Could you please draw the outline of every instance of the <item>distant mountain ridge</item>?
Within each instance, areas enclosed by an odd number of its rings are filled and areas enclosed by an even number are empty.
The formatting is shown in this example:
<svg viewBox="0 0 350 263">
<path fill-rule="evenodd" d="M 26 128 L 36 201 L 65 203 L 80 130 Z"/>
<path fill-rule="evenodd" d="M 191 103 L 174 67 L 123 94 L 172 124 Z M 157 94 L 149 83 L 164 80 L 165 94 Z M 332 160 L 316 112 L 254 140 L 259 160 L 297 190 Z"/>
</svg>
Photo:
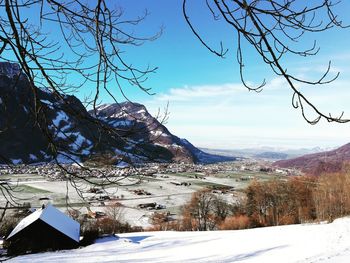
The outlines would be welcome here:
<svg viewBox="0 0 350 263">
<path fill-rule="evenodd" d="M 262 159 L 267 159 L 278 160 L 282 160 L 288 158 L 288 154 L 279 152 L 272 152 L 268 151 L 270 152 L 264 152 L 256 154 L 254 157 Z"/>
<path fill-rule="evenodd" d="M 300 157 L 286 160 L 281 160 L 274 163 L 275 166 L 287 168 L 294 168 L 299 169 L 304 172 L 313 175 L 319 175 L 323 173 L 332 172 L 337 172 L 341 170 L 345 162 L 350 162 L 350 143 L 342 146 L 334 150 L 317 153 L 305 155 Z"/>
<path fill-rule="evenodd" d="M 227 156 L 231 156 L 243 158 L 248 158 L 269 160 L 274 161 L 294 158 L 308 154 L 311 154 L 325 151 L 331 149 L 327 148 L 323 149 L 319 147 L 309 148 L 297 148 L 295 149 L 263 146 L 260 147 L 250 148 L 224 149 L 216 149 L 200 148 L 205 152 L 213 154 L 217 154 Z"/>
<path fill-rule="evenodd" d="M 21 72 L 17 64 L 0 62 L 0 163 L 10 163 L 17 164 L 26 163 L 49 162 L 56 158 L 60 162 L 83 161 L 97 155 L 110 156 L 115 158 L 138 162 L 152 161 L 157 162 L 209 162 L 227 160 L 234 160 L 234 158 L 227 158 L 204 153 L 186 141 L 171 134 L 167 129 L 151 116 L 143 105 L 134 103 L 124 103 L 99 106 L 96 112 L 88 112 L 83 105 L 76 97 L 48 92 L 35 87 L 31 88 L 28 79 Z M 35 102 L 40 104 L 39 110 L 34 106 Z M 35 118 L 35 108 L 37 112 L 37 118 Z M 34 97 L 34 90 L 37 97 Z"/>
</svg>

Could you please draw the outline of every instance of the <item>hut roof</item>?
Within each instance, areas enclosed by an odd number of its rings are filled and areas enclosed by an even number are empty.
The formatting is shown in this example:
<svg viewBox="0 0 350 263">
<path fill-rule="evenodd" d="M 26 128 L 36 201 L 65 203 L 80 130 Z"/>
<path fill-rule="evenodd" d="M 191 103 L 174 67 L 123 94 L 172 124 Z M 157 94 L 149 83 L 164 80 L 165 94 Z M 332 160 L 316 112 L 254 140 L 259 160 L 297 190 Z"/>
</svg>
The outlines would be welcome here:
<svg viewBox="0 0 350 263">
<path fill-rule="evenodd" d="M 80 235 L 80 224 L 56 208 L 51 205 L 47 205 L 45 208 L 39 209 L 23 219 L 20 222 L 14 229 L 7 238 L 8 239 L 15 235 L 39 219 L 57 230 L 75 241 L 79 243 Z"/>
</svg>

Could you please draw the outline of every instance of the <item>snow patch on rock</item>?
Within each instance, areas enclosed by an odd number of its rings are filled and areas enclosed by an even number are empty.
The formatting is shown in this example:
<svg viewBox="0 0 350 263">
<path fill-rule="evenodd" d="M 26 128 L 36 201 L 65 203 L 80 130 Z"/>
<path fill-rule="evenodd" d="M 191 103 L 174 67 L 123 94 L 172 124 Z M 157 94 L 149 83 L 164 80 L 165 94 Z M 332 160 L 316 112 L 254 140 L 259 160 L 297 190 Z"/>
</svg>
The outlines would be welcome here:
<svg viewBox="0 0 350 263">
<path fill-rule="evenodd" d="M 29 154 L 29 158 L 31 161 L 35 161 L 39 158 L 37 156 L 33 154 Z"/>
<path fill-rule="evenodd" d="M 21 164 L 23 163 L 22 159 L 11 159 L 11 161 L 14 165 Z"/>
<path fill-rule="evenodd" d="M 132 126 L 133 122 L 129 120 L 120 120 L 118 121 L 114 121 L 110 123 L 114 128 L 121 127 L 128 127 Z"/>
<path fill-rule="evenodd" d="M 9 77 L 10 78 L 14 78 L 12 77 L 17 76 L 21 74 L 21 70 L 19 64 L 15 63 L 5 62 L 1 62 L 0 65 L 0 73 L 1 75 L 5 75 Z"/>
</svg>

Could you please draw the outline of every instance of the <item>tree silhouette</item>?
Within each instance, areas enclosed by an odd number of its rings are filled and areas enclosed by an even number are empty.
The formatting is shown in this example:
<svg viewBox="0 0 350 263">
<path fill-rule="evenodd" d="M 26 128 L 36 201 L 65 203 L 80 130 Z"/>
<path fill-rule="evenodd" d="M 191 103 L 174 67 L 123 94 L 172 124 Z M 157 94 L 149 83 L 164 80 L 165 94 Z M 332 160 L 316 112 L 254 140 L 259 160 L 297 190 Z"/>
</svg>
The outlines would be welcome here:
<svg viewBox="0 0 350 263">
<path fill-rule="evenodd" d="M 102 92 L 106 93 L 117 104 L 116 94 L 120 94 L 127 100 L 124 90 L 135 88 L 152 95 L 150 88 L 145 86 L 145 82 L 150 74 L 154 73 L 157 68 L 148 66 L 144 68 L 137 67 L 127 60 L 125 51 L 156 39 L 161 35 L 162 29 L 152 35 L 145 35 L 136 33 L 138 28 L 148 15 L 147 10 L 140 16 L 133 19 L 126 17 L 122 8 L 114 7 L 115 3 L 102 0 L 91 1 L 21 0 L 0 0 L 0 59 L 6 62 L 19 64 L 19 73 L 11 84 L 15 88 L 18 82 L 24 78 L 31 91 L 29 95 L 33 106 L 29 111 L 35 125 L 45 137 L 48 142 L 48 149 L 58 164 L 67 176 L 67 181 L 79 191 L 79 181 L 83 180 L 91 184 L 105 185 L 118 184 L 118 180 L 111 179 L 101 172 L 100 176 L 104 179 L 101 183 L 97 183 L 87 177 L 72 171 L 65 166 L 61 165 L 57 158 L 61 154 L 74 161 L 73 155 L 81 156 L 71 151 L 55 140 L 56 134 L 52 132 L 53 128 L 60 131 L 63 137 L 69 140 L 70 135 L 51 121 L 47 108 L 55 105 L 48 105 L 40 99 L 39 92 L 43 91 L 48 92 L 60 102 L 65 111 L 75 118 L 83 121 L 88 129 L 92 125 L 99 126 L 101 141 L 106 133 L 111 140 L 122 142 L 128 140 L 127 133 L 104 124 L 92 116 L 84 114 L 72 101 L 71 97 L 66 95 L 74 94 L 87 86 L 93 87 L 91 95 L 84 99 L 84 105 L 95 111 L 100 102 Z M 3 195 L 11 204 L 16 203 L 14 188 L 5 182 L 1 182 L 0 189 Z M 0 156 L 1 163 L 11 163 L 7 156 Z M 0 136 L 8 127 L 0 127 Z M 89 172 L 89 168 L 80 166 L 84 171 Z"/>
</svg>

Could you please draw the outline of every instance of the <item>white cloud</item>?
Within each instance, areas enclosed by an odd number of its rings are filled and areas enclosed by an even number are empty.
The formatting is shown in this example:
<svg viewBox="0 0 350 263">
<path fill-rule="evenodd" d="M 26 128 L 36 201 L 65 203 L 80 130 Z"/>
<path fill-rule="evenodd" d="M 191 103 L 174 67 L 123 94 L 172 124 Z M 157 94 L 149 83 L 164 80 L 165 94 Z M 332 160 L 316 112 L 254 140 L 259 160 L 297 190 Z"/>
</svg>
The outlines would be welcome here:
<svg viewBox="0 0 350 263">
<path fill-rule="evenodd" d="M 194 99 L 201 99 L 220 98 L 224 98 L 228 96 L 236 96 L 239 94 L 247 93 L 248 89 L 240 83 L 225 83 L 227 84 L 214 85 L 186 86 L 179 88 L 172 88 L 166 93 L 162 93 L 157 95 L 157 100 L 162 101 L 171 101 L 169 102 L 178 101 L 190 101 Z M 263 87 L 263 91 L 282 89 L 286 86 L 286 81 L 282 78 L 274 78 Z M 247 82 L 252 87 L 257 87 L 257 84 Z"/>
<path fill-rule="evenodd" d="M 230 95 L 231 96 L 235 94 L 244 90 L 243 86 L 240 84 L 224 84 L 220 85 L 211 85 L 195 86 L 189 87 L 191 86 L 187 86 L 180 88 L 171 88 L 168 93 L 164 94 L 160 94 L 157 99 L 161 101 L 189 101 L 198 98 L 204 98 L 219 97 L 226 96 Z"/>
</svg>

